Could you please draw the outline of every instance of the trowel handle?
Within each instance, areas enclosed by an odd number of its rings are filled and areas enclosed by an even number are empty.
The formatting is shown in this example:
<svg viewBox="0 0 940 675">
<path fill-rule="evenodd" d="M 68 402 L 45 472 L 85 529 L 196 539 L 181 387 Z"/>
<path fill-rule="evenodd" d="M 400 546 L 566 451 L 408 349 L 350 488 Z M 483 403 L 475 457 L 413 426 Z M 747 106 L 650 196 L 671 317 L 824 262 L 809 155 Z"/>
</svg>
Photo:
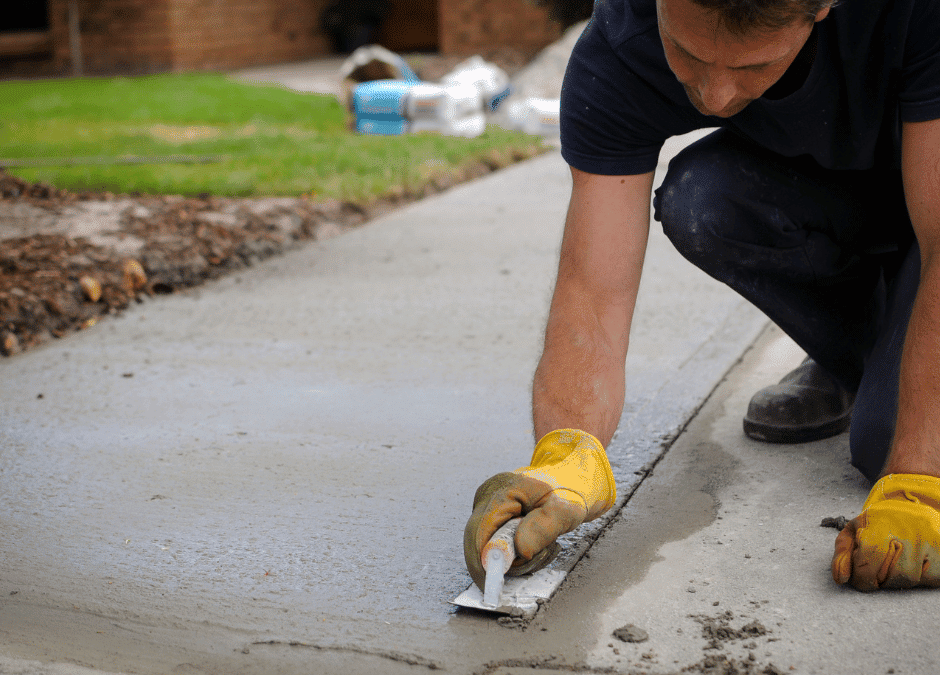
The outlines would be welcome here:
<svg viewBox="0 0 940 675">
<path fill-rule="evenodd" d="M 504 575 L 509 569 L 515 557 L 514 535 L 522 518 L 514 518 L 499 528 L 487 544 L 483 547 L 482 556 L 482 564 L 486 572 L 483 593 L 483 605 L 492 608 L 498 606 L 504 583 Z"/>
<path fill-rule="evenodd" d="M 514 542 L 514 535 L 522 519 L 521 516 L 508 521 L 497 530 L 489 541 L 483 548 L 481 555 L 483 568 L 486 570 L 488 565 L 489 554 L 491 550 L 496 549 L 500 550 L 503 554 L 502 558 L 506 567 L 498 573 L 505 574 L 516 557 Z"/>
</svg>

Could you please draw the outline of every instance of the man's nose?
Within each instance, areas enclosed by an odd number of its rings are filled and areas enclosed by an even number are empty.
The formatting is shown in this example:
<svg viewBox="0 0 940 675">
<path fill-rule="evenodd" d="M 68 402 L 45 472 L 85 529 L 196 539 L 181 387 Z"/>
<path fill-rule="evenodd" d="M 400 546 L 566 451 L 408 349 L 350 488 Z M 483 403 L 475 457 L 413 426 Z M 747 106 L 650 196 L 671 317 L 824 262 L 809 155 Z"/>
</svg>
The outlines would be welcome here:
<svg viewBox="0 0 940 675">
<path fill-rule="evenodd" d="M 737 87 L 729 72 L 715 72 L 708 75 L 699 86 L 699 95 L 705 107 L 712 113 L 719 113 L 729 105 L 736 95 Z"/>
</svg>

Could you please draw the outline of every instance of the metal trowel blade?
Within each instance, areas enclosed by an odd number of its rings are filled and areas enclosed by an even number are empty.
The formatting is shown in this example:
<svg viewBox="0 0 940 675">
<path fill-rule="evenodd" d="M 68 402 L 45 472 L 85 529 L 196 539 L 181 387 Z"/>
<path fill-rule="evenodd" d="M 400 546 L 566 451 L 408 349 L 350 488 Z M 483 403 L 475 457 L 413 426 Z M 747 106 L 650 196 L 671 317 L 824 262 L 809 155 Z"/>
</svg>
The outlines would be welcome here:
<svg viewBox="0 0 940 675">
<path fill-rule="evenodd" d="M 565 575 L 563 571 L 543 569 L 530 575 L 519 577 L 507 577 L 499 601 L 495 607 L 484 605 L 482 592 L 475 584 L 471 584 L 468 589 L 456 597 L 451 603 L 457 606 L 500 614 L 530 618 L 537 612 L 540 601 L 545 602 L 559 586 Z"/>
</svg>

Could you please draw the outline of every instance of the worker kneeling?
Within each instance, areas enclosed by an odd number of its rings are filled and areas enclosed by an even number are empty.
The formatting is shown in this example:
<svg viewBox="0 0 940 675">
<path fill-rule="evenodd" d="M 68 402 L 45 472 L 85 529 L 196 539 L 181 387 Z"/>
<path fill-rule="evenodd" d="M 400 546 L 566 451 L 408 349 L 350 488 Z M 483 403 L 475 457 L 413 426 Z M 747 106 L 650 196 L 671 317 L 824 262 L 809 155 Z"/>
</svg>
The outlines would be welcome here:
<svg viewBox="0 0 940 675">
<path fill-rule="evenodd" d="M 759 441 L 797 444 L 850 431 L 851 463 L 875 484 L 859 515 L 837 536 L 832 564 L 833 580 L 865 590 L 940 585 L 940 349 L 940 180 L 936 168 L 940 150 L 940 3 L 909 0 L 607 0 L 599 2 L 568 63 L 561 101 L 561 153 L 572 169 L 572 189 L 543 351 L 533 383 L 533 418 L 538 444 L 530 467 L 492 477 L 478 489 L 465 538 L 466 563 L 476 583 L 482 584 L 481 549 L 504 521 L 524 515 L 515 538 L 518 572 L 535 570 L 551 560 L 558 536 L 610 509 L 616 493 L 605 452 L 619 421 L 625 394 L 625 360 L 650 223 L 650 209 L 682 256 L 759 307 L 808 354 L 799 368 L 754 395 L 743 419 L 744 433 Z M 663 143 L 672 135 L 720 127 L 676 155 L 653 197 L 653 175 Z"/>
</svg>

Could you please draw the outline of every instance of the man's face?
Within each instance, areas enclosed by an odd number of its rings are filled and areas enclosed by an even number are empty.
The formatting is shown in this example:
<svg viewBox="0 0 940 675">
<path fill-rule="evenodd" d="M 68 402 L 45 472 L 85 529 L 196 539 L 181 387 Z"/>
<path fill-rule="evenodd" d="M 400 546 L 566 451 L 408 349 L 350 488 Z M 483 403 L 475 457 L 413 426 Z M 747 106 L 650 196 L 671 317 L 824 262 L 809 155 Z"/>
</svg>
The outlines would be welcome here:
<svg viewBox="0 0 940 675">
<path fill-rule="evenodd" d="M 799 20 L 777 31 L 756 31 L 742 36 L 729 33 L 716 16 L 690 0 L 657 0 L 658 25 L 668 64 L 684 88 L 691 102 L 701 113 L 726 118 L 738 113 L 781 78 L 811 34 L 813 22 Z M 814 18 L 821 21 L 830 11 L 826 8 Z"/>
</svg>

